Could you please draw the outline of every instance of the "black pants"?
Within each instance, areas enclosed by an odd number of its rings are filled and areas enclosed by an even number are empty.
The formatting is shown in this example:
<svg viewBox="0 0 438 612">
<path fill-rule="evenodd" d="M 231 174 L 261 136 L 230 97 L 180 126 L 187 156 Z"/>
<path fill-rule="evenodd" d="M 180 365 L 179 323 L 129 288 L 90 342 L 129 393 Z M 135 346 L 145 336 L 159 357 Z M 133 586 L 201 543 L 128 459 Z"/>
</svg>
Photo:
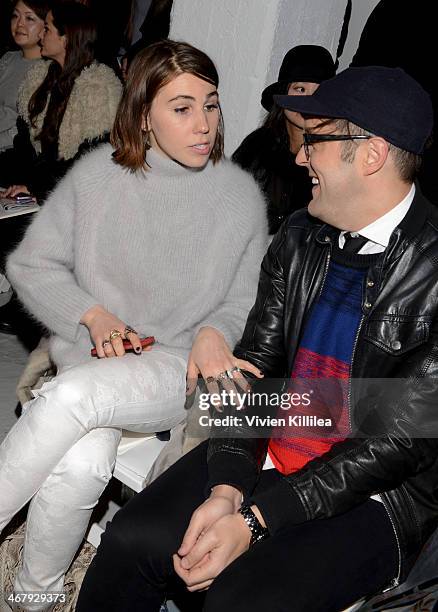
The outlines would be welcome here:
<svg viewBox="0 0 438 612">
<path fill-rule="evenodd" d="M 370 500 L 340 516 L 289 527 L 257 544 L 227 567 L 215 580 L 206 594 L 189 595 L 189 612 L 202 608 L 207 612 L 328 612 L 341 610 L 362 596 L 375 593 L 386 586 L 397 573 L 398 559 L 395 537 L 383 504 Z M 203 502 L 207 478 L 206 443 L 203 443 L 169 469 L 145 490 L 132 499 L 115 517 L 104 534 L 96 556 L 85 577 L 76 610 L 80 612 L 156 612 L 167 595 L 171 598 L 180 590 L 185 590 L 183 582 L 174 574 L 171 556 L 179 547 L 193 510 Z M 265 470 L 257 487 L 272 487 L 280 476 L 276 470 Z"/>
</svg>

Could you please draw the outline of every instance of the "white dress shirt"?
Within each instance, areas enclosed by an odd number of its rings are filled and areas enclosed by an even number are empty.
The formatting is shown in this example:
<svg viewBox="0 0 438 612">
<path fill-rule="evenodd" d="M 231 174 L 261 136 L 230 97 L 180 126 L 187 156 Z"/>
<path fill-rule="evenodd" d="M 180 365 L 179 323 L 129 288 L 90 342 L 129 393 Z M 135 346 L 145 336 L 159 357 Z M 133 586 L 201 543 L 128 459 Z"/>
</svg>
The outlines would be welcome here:
<svg viewBox="0 0 438 612">
<path fill-rule="evenodd" d="M 415 195 L 415 185 L 412 184 L 410 191 L 402 201 L 388 212 L 367 226 L 355 232 L 351 232 L 353 237 L 357 235 L 363 236 L 369 240 L 359 251 L 359 254 L 375 254 L 383 252 L 388 245 L 390 237 L 393 231 L 406 215 L 411 205 Z M 345 242 L 345 236 L 346 231 L 342 231 L 339 236 L 339 248 L 343 249 Z"/>
</svg>

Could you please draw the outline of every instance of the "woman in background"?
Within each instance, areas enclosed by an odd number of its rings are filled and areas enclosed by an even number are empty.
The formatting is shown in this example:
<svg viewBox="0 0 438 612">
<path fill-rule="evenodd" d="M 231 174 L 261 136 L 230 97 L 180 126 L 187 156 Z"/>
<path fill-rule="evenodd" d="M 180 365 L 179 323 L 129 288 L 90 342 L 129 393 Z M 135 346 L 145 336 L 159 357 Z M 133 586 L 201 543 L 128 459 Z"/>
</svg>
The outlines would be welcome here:
<svg viewBox="0 0 438 612">
<path fill-rule="evenodd" d="M 302 144 L 303 119 L 299 113 L 284 110 L 275 104 L 273 95 L 312 95 L 321 82 L 335 75 L 335 66 L 331 55 L 325 48 L 315 45 L 300 45 L 288 51 L 283 60 L 279 73 L 277 82 L 270 85 L 262 92 L 261 104 L 268 112 L 261 127 L 247 136 L 232 156 L 233 161 L 252 174 L 259 184 L 266 198 L 270 234 L 275 234 L 285 218 L 294 211 L 306 206 L 311 198 L 311 183 L 306 169 L 295 164 L 295 157 Z"/>
<path fill-rule="evenodd" d="M 10 21 L 10 28 L 13 41 L 19 50 L 6 52 L 0 60 L 0 154 L 13 147 L 13 139 L 16 134 L 17 108 L 18 90 L 28 72 L 41 57 L 41 50 L 39 45 L 44 29 L 44 22 L 49 7 L 45 0 L 27 0 L 26 4 L 22 0 L 18 0 L 12 6 L 12 13 Z M 5 159 L 2 155 L 0 159 L 1 169 L 1 178 L 7 176 L 4 167 Z"/>
<path fill-rule="evenodd" d="M 51 10 L 47 13 L 42 40 L 42 56 L 51 61 L 39 62 L 29 71 L 21 87 L 18 99 L 19 117 L 17 121 L 18 133 L 15 137 L 6 176 L 2 176 L 3 186 L 9 186 L 0 196 L 12 197 L 20 193 L 29 193 L 36 197 L 40 204 L 81 154 L 109 138 L 123 87 L 112 69 L 94 60 L 94 48 L 96 37 L 96 26 L 89 8 L 76 2 L 67 0 L 60 2 L 51 2 Z M 43 331 L 26 316 L 14 296 L 7 304 L 0 308 L 0 331 L 19 335 L 30 348 L 34 348 Z M 0 247 L 0 272 L 3 268 L 6 256 L 21 239 L 29 221 L 29 214 L 1 221 L 5 226 L 4 238 Z"/>
<path fill-rule="evenodd" d="M 17 165 L 15 177 L 9 182 L 11 186 L 3 196 L 13 196 L 20 192 L 29 192 L 42 202 L 48 193 L 82 153 L 104 140 L 108 140 L 121 95 L 122 87 L 115 74 L 108 66 L 95 62 L 94 51 L 96 28 L 90 9 L 72 0 L 53 4 L 46 18 L 41 50 L 42 56 L 50 60 L 34 67 L 28 74 L 21 88 L 18 100 L 18 106 L 20 117 L 18 121 L 19 133 L 14 142 Z"/>
</svg>

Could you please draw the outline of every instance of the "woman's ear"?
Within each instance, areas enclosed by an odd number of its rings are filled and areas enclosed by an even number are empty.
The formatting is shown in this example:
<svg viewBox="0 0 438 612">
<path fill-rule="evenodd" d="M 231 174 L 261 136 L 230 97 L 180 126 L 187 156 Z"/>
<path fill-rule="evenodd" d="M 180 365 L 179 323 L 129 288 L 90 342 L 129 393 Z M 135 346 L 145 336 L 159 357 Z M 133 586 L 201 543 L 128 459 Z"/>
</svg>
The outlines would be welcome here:
<svg viewBox="0 0 438 612">
<path fill-rule="evenodd" d="M 141 126 L 141 130 L 144 132 L 149 132 L 151 129 L 149 114 L 146 117 L 144 113 L 142 116 Z"/>
</svg>

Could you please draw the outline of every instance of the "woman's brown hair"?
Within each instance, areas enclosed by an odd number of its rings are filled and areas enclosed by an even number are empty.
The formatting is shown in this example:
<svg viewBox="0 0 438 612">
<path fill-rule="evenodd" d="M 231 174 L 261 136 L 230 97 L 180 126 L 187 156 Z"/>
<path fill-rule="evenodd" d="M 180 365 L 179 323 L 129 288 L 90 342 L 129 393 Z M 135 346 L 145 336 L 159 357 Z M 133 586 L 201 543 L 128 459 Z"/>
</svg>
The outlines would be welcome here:
<svg viewBox="0 0 438 612">
<path fill-rule="evenodd" d="M 29 102 L 29 116 L 31 124 L 35 127 L 37 118 L 45 109 L 49 94 L 50 99 L 44 119 L 42 130 L 38 136 L 43 150 L 51 149 L 57 143 L 60 126 L 76 79 L 85 67 L 89 66 L 94 61 L 94 47 L 97 33 L 96 26 L 89 8 L 77 2 L 67 0 L 63 2 L 52 2 L 50 8 L 53 18 L 53 22 L 60 35 L 65 35 L 67 41 L 64 65 L 61 67 L 57 62 L 53 61 L 50 66 L 44 80 L 32 96 Z"/>
<path fill-rule="evenodd" d="M 143 117 L 147 117 L 150 111 L 152 103 L 159 90 L 177 76 L 184 73 L 191 74 L 217 87 L 219 82 L 218 73 L 211 59 L 203 52 L 187 43 L 164 40 L 149 46 L 138 53 L 129 68 L 125 91 L 119 106 L 111 135 L 111 142 L 115 150 L 113 157 L 115 162 L 133 171 L 141 169 L 147 170 L 146 153 L 150 146 L 141 129 Z M 215 142 L 210 157 L 215 164 L 223 157 L 223 138 L 224 132 L 222 115 L 219 107 L 219 124 Z"/>
</svg>

